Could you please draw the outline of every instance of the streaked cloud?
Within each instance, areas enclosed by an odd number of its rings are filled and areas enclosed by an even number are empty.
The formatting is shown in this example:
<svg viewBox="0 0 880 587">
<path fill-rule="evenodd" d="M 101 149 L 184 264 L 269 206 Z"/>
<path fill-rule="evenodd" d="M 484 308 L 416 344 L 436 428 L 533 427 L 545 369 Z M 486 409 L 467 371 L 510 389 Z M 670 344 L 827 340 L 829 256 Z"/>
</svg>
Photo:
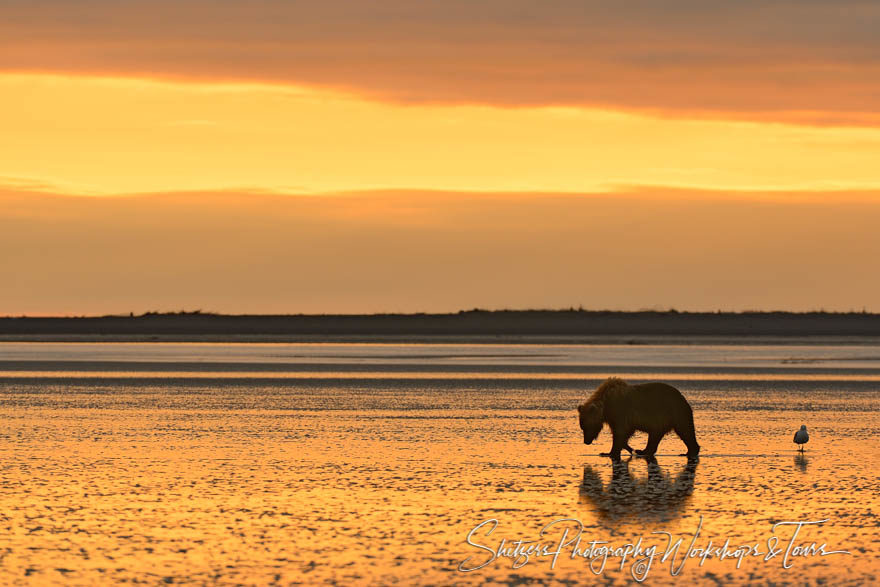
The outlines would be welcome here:
<svg viewBox="0 0 880 587">
<path fill-rule="evenodd" d="M 859 0 L 823 1 L 640 1 L 620 3 L 574 0 L 539 2 L 520 0 L 425 0 L 287 2 L 279 0 L 128 0 L 7 0 L 2 3 L 0 70 L 204 80 L 253 81 L 337 88 L 384 100 L 408 103 L 458 103 L 512 106 L 564 105 L 643 110 L 665 115 L 791 121 L 810 124 L 880 124 L 880 3 Z"/>
<path fill-rule="evenodd" d="M 622 309 L 671 306 L 690 309 L 877 309 L 880 281 L 870 262 L 880 255 L 880 172 L 880 3 L 855 1 L 636 2 L 407 0 L 375 2 L 243 0 L 7 0 L 0 2 L 0 233 L 1 313 L 92 313 L 192 309 L 232 312 L 440 311 L 471 307 L 584 307 Z"/>
<path fill-rule="evenodd" d="M 385 192 L 330 194 L 319 197 L 224 192 L 164 194 L 110 198 L 87 198 L 0 189 L 0 272 L 5 276 L 0 305 L 4 314 L 91 313 L 193 309 L 229 312 L 322 312 L 445 311 L 477 306 L 490 308 L 569 307 L 632 309 L 673 306 L 682 309 L 795 309 L 880 310 L 880 275 L 872 269 L 880 253 L 880 193 L 791 196 L 786 202 L 743 199 L 737 194 L 693 192 L 664 193 L 646 187 L 634 193 L 604 194 Z"/>
<path fill-rule="evenodd" d="M 480 105 L 397 105 L 371 101 L 355 95 L 283 85 L 196 84 L 96 77 L 0 74 L 0 175 L 31 178 L 55 186 L 65 192 L 102 194 L 239 188 L 243 186 L 265 190 L 329 192 L 372 189 L 411 188 L 468 191 L 610 191 L 622 185 L 642 184 L 729 190 L 813 190 L 868 189 L 880 187 L 877 162 L 880 151 L 880 128 L 814 127 L 716 120 L 677 120 L 585 108 L 537 107 L 511 109 Z"/>
</svg>

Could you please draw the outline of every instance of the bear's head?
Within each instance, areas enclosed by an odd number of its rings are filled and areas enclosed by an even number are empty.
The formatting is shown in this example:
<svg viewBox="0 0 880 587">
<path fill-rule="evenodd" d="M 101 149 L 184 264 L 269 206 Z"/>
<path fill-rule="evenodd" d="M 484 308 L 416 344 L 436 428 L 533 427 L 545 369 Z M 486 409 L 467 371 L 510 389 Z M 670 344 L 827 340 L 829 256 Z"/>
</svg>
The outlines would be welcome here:
<svg viewBox="0 0 880 587">
<path fill-rule="evenodd" d="M 579 418 L 580 426 L 584 434 L 584 444 L 591 444 L 598 436 L 603 426 L 604 417 L 602 405 L 598 403 L 585 403 L 578 406 Z"/>
</svg>

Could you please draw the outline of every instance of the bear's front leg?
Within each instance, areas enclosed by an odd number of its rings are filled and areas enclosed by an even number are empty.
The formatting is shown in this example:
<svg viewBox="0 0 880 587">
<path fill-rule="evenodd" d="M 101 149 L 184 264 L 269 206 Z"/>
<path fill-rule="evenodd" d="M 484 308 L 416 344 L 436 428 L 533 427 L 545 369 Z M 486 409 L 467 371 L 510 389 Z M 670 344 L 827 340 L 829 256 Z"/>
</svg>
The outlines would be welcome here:
<svg viewBox="0 0 880 587">
<path fill-rule="evenodd" d="M 652 458 L 656 453 L 659 443 L 663 437 L 663 433 L 651 432 L 649 436 L 645 449 L 636 450 L 636 454 L 648 458 Z"/>
<path fill-rule="evenodd" d="M 600 456 L 609 456 L 615 461 L 620 461 L 620 454 L 623 449 L 629 449 L 628 440 L 631 434 L 625 434 L 612 431 L 613 435 L 613 443 L 610 452 L 606 453 L 601 453 Z"/>
<path fill-rule="evenodd" d="M 642 451 L 640 450 L 634 450 L 630 445 L 629 447 L 628 443 L 623 446 L 623 450 L 627 450 L 630 455 L 633 455 L 634 452 L 641 455 Z M 600 453 L 600 456 L 610 456 L 611 454 L 610 452 L 606 452 L 604 453 Z"/>
</svg>

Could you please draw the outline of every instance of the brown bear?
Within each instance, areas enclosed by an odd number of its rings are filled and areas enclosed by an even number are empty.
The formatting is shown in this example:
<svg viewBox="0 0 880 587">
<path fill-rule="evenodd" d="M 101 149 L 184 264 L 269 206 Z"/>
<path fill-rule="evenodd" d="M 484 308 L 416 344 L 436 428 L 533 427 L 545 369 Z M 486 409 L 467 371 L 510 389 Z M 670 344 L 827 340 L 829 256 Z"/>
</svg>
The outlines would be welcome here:
<svg viewBox="0 0 880 587">
<path fill-rule="evenodd" d="M 583 403 L 578 406 L 580 426 L 584 434 L 584 444 L 591 444 L 598 436 L 604 424 L 608 424 L 612 431 L 613 443 L 610 452 L 601 454 L 619 461 L 621 449 L 632 451 L 627 442 L 636 430 L 647 432 L 649 437 L 645 448 L 635 453 L 652 459 L 664 434 L 674 430 L 689 449 L 684 457 L 697 458 L 700 448 L 696 440 L 692 408 L 678 389 L 663 383 L 650 383 L 631 385 L 618 378 L 609 378 Z"/>
</svg>

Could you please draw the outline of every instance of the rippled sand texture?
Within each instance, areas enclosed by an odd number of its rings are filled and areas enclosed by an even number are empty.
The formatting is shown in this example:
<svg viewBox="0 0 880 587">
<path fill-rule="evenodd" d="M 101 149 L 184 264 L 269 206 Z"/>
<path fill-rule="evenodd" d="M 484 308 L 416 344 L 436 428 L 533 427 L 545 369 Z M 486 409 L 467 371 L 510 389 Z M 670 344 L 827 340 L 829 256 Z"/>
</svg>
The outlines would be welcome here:
<svg viewBox="0 0 880 587">
<path fill-rule="evenodd" d="M 582 549 L 593 539 L 621 546 L 638 539 L 661 549 L 645 583 L 748 584 L 789 583 L 878 584 L 880 492 L 877 441 L 880 390 L 869 348 L 846 351 L 867 358 L 856 367 L 833 366 L 819 376 L 801 363 L 787 363 L 787 379 L 701 379 L 697 368 L 673 374 L 669 357 L 654 360 L 652 367 L 682 389 L 694 407 L 702 455 L 696 464 L 676 455 L 685 447 L 674 435 L 662 441 L 656 464 L 636 458 L 615 465 L 597 455 L 611 444 L 607 429 L 592 446 L 583 446 L 574 407 L 599 380 L 589 373 L 582 379 L 500 378 L 491 371 L 468 378 L 359 378 L 357 372 L 323 378 L 250 379 L 129 377 L 55 377 L 49 364 L 26 376 L 27 360 L 52 353 L 19 345 L 7 351 L 19 362 L 0 374 L 0 584 L 93 584 L 132 581 L 205 584 L 374 583 L 445 584 L 553 582 L 631 584 L 632 563 L 611 557 L 603 570 L 565 549 L 552 569 L 550 557 L 535 557 L 516 570 L 507 557 L 465 574 L 456 569 L 486 562 L 488 551 L 465 543 L 469 531 L 484 520 L 498 520 L 494 533 L 477 532 L 472 541 L 494 549 L 501 540 L 538 540 L 541 527 L 566 517 L 583 524 Z M 686 549 L 703 518 L 694 547 L 755 544 L 765 552 L 774 522 L 829 520 L 801 530 L 796 541 L 852 553 L 792 558 L 785 570 L 782 557 L 727 559 L 659 561 L 666 539 L 651 532 L 668 531 Z M 456 372 L 456 365 L 543 363 L 539 360 L 472 358 L 455 361 L 425 357 L 438 348 L 408 349 L 422 369 Z M 735 356 L 737 351 L 680 349 L 676 364 L 701 363 L 709 374 L 732 371 L 721 358 Z M 752 347 L 740 373 L 755 373 L 807 352 Z M 364 357 L 362 347 L 333 347 L 333 359 L 299 358 L 341 373 L 340 363 L 371 364 L 391 358 Z M 572 360 L 551 360 L 547 348 L 513 347 L 494 351 L 545 357 L 543 364 L 589 364 L 590 349 L 553 351 Z M 595 348 L 603 364 L 624 372 L 653 350 Z M 796 452 L 791 436 L 802 423 L 812 436 L 803 456 Z M 542 541 L 555 544 L 574 521 L 552 528 Z M 165 363 L 204 351 L 166 349 Z M 794 530 L 784 526 L 776 531 L 783 552 Z M 834 380 L 835 369 L 863 378 Z M 643 434 L 630 442 L 637 448 L 646 442 Z M 466 356 L 465 348 L 444 349 Z M 291 353 L 307 345 L 286 345 Z"/>
</svg>

